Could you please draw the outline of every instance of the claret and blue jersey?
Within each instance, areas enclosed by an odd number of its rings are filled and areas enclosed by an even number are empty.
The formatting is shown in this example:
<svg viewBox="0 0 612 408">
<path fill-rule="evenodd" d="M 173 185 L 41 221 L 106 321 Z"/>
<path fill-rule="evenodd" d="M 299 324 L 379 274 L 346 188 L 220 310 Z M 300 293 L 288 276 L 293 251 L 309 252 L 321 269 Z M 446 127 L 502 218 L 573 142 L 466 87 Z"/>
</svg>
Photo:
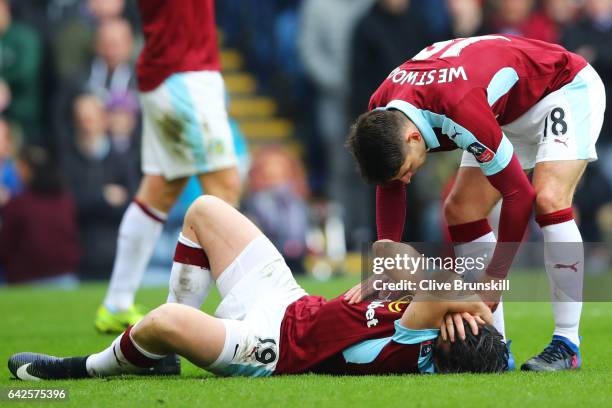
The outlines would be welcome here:
<svg viewBox="0 0 612 408">
<path fill-rule="evenodd" d="M 433 346 L 439 334 L 439 329 L 413 330 L 401 325 L 400 319 L 408 305 L 408 301 L 394 301 L 370 300 L 350 305 L 342 296 L 328 301 L 318 296 L 305 296 L 287 308 L 281 328 L 280 356 L 274 374 L 291 374 L 307 372 L 356 375 L 381 374 L 434 373 Z"/>
<path fill-rule="evenodd" d="M 439 335 L 440 329 L 413 330 L 402 326 L 399 319 L 394 321 L 395 332 L 390 336 L 366 340 L 360 342 L 343 350 L 341 354 L 327 361 L 325 365 L 334 367 L 333 372 L 337 372 L 337 367 L 344 367 L 344 374 L 390 374 L 413 373 L 434 373 L 433 348 L 434 343 Z M 324 365 L 318 368 L 325 373 Z"/>
<path fill-rule="evenodd" d="M 487 35 L 483 36 L 444 41 L 430 46 L 391 72 L 370 100 L 369 109 L 395 109 L 404 113 L 419 129 L 430 152 L 449 150 L 459 148 L 473 154 L 480 164 L 485 176 L 493 175 L 505 168 L 511 160 L 513 152 L 512 144 L 503 134 L 501 126 L 510 123 L 519 117 L 545 96 L 570 82 L 586 64 L 585 60 L 557 45 L 508 35 Z"/>
</svg>

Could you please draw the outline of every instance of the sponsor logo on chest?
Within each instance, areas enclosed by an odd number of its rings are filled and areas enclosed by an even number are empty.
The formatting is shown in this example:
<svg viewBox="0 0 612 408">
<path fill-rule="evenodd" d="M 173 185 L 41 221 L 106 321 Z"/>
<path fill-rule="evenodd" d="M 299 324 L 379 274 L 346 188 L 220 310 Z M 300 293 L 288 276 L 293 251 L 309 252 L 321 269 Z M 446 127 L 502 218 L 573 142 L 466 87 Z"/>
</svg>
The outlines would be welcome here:
<svg viewBox="0 0 612 408">
<path fill-rule="evenodd" d="M 366 323 L 368 328 L 376 326 L 380 322 L 376 317 L 376 309 L 381 307 L 385 309 L 385 303 L 389 303 L 386 307 L 390 312 L 395 313 L 402 313 L 407 306 L 410 302 L 407 300 L 403 300 L 399 300 L 390 302 L 377 300 L 372 302 L 368 305 L 365 313 Z"/>
<path fill-rule="evenodd" d="M 376 315 L 375 309 L 382 307 L 384 307 L 384 302 L 382 301 L 372 301 L 367 307 L 365 314 L 366 322 L 366 324 L 368 328 L 376 326 L 379 322 L 376 318 L 375 319 Z"/>
</svg>

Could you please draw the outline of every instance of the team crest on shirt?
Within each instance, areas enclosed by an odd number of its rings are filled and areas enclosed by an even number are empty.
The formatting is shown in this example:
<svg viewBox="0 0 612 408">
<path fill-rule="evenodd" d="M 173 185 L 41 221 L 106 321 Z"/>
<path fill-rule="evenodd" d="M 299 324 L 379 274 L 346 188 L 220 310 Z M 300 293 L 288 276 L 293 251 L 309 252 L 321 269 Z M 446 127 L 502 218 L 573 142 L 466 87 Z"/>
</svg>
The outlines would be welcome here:
<svg viewBox="0 0 612 408">
<path fill-rule="evenodd" d="M 467 147 L 467 151 L 474 155 L 477 161 L 481 163 L 485 163 L 491 161 L 494 156 L 494 152 L 478 142 L 474 142 Z"/>
<path fill-rule="evenodd" d="M 421 357 L 425 357 L 432 352 L 433 344 L 434 341 L 432 340 L 429 340 L 422 342 L 421 345 L 420 355 Z"/>
</svg>

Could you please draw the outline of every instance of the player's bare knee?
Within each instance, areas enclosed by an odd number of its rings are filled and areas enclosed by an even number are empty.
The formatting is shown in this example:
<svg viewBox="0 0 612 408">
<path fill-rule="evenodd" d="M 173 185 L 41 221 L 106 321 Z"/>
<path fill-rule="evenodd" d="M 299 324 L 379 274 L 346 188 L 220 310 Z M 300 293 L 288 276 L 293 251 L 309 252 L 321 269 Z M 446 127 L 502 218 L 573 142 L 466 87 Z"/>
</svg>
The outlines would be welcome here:
<svg viewBox="0 0 612 408">
<path fill-rule="evenodd" d="M 189 208 L 185 219 L 191 222 L 204 222 L 214 214 L 216 208 L 223 203 L 221 199 L 217 197 L 210 195 L 202 195 L 195 200 Z"/>
<path fill-rule="evenodd" d="M 543 189 L 537 192 L 535 199 L 536 209 L 537 214 L 547 214 L 567 208 L 571 206 L 571 198 L 567 197 L 563 192 L 553 189 Z"/>
<path fill-rule="evenodd" d="M 162 341 L 165 339 L 170 339 L 177 335 L 180 331 L 177 321 L 177 314 L 178 312 L 176 304 L 164 304 L 149 312 L 135 327 L 132 333 L 133 338 L 137 343 L 139 340 L 146 341 L 153 339 L 158 341 Z"/>
<path fill-rule="evenodd" d="M 451 225 L 459 224 L 465 222 L 464 217 L 465 211 L 465 207 L 459 198 L 453 194 L 450 194 L 446 199 L 444 203 L 443 209 L 445 217 L 447 223 Z"/>
</svg>

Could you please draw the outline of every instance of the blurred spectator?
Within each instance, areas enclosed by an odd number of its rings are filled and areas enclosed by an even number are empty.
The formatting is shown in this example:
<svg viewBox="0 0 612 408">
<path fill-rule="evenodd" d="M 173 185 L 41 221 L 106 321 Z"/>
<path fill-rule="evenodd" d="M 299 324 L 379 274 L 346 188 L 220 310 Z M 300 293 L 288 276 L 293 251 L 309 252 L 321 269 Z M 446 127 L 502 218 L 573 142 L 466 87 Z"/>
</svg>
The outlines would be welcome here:
<svg viewBox="0 0 612 408">
<path fill-rule="evenodd" d="M 59 145 L 64 149 L 71 143 L 71 131 L 70 126 L 72 115 L 72 100 L 85 89 L 90 93 L 97 95 L 106 104 L 112 94 L 116 95 L 128 93 L 134 89 L 136 80 L 132 61 L 133 37 L 129 23 L 123 19 L 109 19 L 101 22 L 96 31 L 95 44 L 95 54 L 88 64 L 80 67 L 80 72 L 67 79 L 56 96 L 53 116 L 55 132 L 60 139 Z"/>
<path fill-rule="evenodd" d="M 426 25 L 427 32 L 433 41 L 447 40 L 448 26 L 450 25 L 451 17 L 446 2 L 448 0 L 416 0 L 411 2 L 411 10 L 417 15 L 421 16 Z M 482 0 L 478 1 L 482 4 Z"/>
<path fill-rule="evenodd" d="M 139 104 L 136 93 L 127 91 L 129 92 L 115 92 L 110 95 L 106 105 L 108 120 L 108 130 L 111 141 L 112 149 L 117 155 L 122 156 L 131 163 L 136 173 L 140 171 L 140 147 L 138 141 Z"/>
<path fill-rule="evenodd" d="M 38 34 L 31 28 L 23 24 L 13 21 L 8 0 L 0 0 L 0 112 L 5 112 L 8 117 L 16 121 L 24 131 L 26 143 L 40 143 L 40 107 L 41 103 L 39 94 L 40 84 L 41 44 Z"/>
<path fill-rule="evenodd" d="M 1 215 L 1 210 L 7 202 L 21 190 L 21 182 L 13 158 L 16 151 L 16 143 L 10 126 L 6 119 L 0 117 L 0 217 Z"/>
<path fill-rule="evenodd" d="M 356 27 L 351 49 L 352 53 L 350 81 L 352 91 L 351 96 L 352 117 L 355 118 L 367 109 L 370 96 L 393 69 L 431 43 L 435 40 L 422 23 L 422 19 L 411 10 L 410 0 L 378 0 Z"/>
<path fill-rule="evenodd" d="M 579 14 L 579 8 L 578 3 L 583 1 L 581 0 L 542 0 L 541 12 L 555 24 L 555 42 L 558 43 L 561 41 L 562 32 L 564 27 L 574 22 Z"/>
<path fill-rule="evenodd" d="M 317 145 L 323 147 L 321 155 L 325 161 L 323 165 L 328 171 L 325 175 L 327 197 L 346 206 L 348 198 L 344 192 L 348 188 L 363 190 L 363 183 L 359 182 L 354 174 L 352 160 L 343 146 L 351 119 L 348 111 L 350 90 L 355 84 L 350 82 L 350 47 L 355 25 L 373 3 L 373 0 L 306 0 L 303 6 L 299 48 L 305 72 L 314 85 L 316 94 L 315 111 L 317 127 L 313 137 L 321 136 L 322 140 L 321 145 L 309 139 L 307 146 Z"/>
<path fill-rule="evenodd" d="M 107 131 L 107 117 L 102 103 L 96 96 L 88 94 L 77 97 L 74 103 L 74 117 L 75 135 L 72 148 L 66 156 L 64 162 L 66 176 L 77 200 L 78 218 L 82 245 L 84 253 L 78 271 L 82 279 L 108 278 L 111 270 L 114 257 L 118 228 L 124 211 L 129 203 L 138 182 L 138 178 L 129 162 L 114 152 Z"/>
<path fill-rule="evenodd" d="M 77 283 L 75 272 L 80 252 L 76 222 L 76 211 L 73 197 L 65 190 L 58 168 L 44 149 L 37 146 L 31 146 L 24 149 L 18 158 L 17 167 L 25 186 L 25 191 L 12 198 L 5 208 L 3 221 L 0 231 L 0 262 L 5 268 L 6 280 L 9 284 L 24 283 L 41 283 L 63 285 L 73 285 Z"/>
<path fill-rule="evenodd" d="M 487 34 L 489 32 L 484 25 L 484 18 L 481 0 L 447 0 L 447 7 L 450 17 L 450 29 L 446 39 L 457 38 L 462 38 Z"/>
<path fill-rule="evenodd" d="M 303 261 L 306 251 L 306 235 L 308 224 L 308 212 L 305 200 L 306 186 L 304 174 L 298 160 L 294 158 L 285 150 L 279 147 L 268 147 L 259 152 L 254 159 L 249 178 L 249 189 L 251 193 L 245 200 L 243 204 L 243 209 L 246 215 L 254 221 L 270 239 L 284 256 L 289 266 L 294 273 L 299 273 L 304 271 Z"/>
<path fill-rule="evenodd" d="M 295 3 L 295 0 L 277 0 L 273 1 L 249 0 L 223 0 L 216 2 L 218 21 L 227 36 L 228 44 L 239 47 L 245 54 L 249 69 L 256 74 L 259 80 L 259 87 L 269 92 L 271 80 L 279 66 L 275 62 L 276 49 L 275 34 L 275 27 L 279 12 L 290 3 Z"/>
<path fill-rule="evenodd" d="M 534 39 L 555 43 L 559 43 L 559 29 L 556 22 L 546 13 L 536 9 L 536 0 L 494 0 L 494 13 L 491 18 L 490 25 L 492 30 L 497 33 L 518 35 Z"/>
<path fill-rule="evenodd" d="M 77 14 L 64 20 L 57 29 L 53 40 L 56 59 L 56 69 L 61 78 L 65 80 L 76 74 L 90 61 L 94 54 L 95 31 L 102 21 L 120 18 L 125 6 L 125 0 L 88 0 L 77 10 Z"/>
<path fill-rule="evenodd" d="M 87 86 L 100 97 L 106 100 L 112 92 L 126 92 L 135 87 L 135 78 L 132 60 L 134 45 L 134 41 L 131 27 L 128 21 L 123 19 L 103 20 L 96 33 L 96 54 L 89 68 L 89 76 L 87 82 Z"/>
</svg>

